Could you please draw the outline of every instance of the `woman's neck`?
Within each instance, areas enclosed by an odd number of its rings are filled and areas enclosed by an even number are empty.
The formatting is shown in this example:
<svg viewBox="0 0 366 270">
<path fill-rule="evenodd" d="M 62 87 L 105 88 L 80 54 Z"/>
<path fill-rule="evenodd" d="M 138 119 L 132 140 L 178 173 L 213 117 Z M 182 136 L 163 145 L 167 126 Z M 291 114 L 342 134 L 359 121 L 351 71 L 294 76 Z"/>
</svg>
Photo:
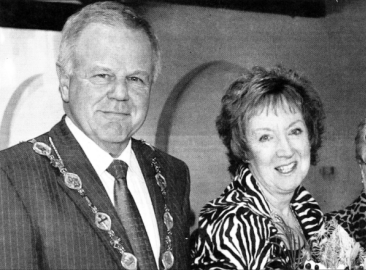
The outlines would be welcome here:
<svg viewBox="0 0 366 270">
<path fill-rule="evenodd" d="M 303 233 L 300 224 L 297 219 L 290 205 L 293 193 L 284 194 L 280 194 L 272 192 L 259 183 L 258 184 L 260 189 L 263 195 L 269 206 L 271 216 L 275 221 L 283 224 L 290 228 L 291 228 L 294 239 L 295 242 L 291 244 L 290 248 L 291 249 L 300 249 L 305 243 Z M 277 230 L 284 235 L 286 235 L 286 231 L 281 231 L 285 228 L 281 225 L 280 227 L 276 222 L 275 224 Z M 290 241 L 287 238 L 283 241 Z M 288 242 L 287 245 L 288 247 L 290 244 Z"/>
</svg>

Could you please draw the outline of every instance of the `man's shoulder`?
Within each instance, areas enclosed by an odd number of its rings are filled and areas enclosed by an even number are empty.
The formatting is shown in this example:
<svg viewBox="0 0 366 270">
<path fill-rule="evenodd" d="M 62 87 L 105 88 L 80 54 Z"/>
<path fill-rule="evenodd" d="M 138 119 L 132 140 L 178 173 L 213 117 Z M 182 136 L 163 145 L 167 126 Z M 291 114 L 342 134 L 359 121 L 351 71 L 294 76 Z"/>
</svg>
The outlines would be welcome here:
<svg viewBox="0 0 366 270">
<path fill-rule="evenodd" d="M 165 152 L 158 148 L 148 143 L 143 140 L 133 139 L 133 143 L 138 146 L 139 149 L 150 154 L 152 156 L 164 161 L 164 163 L 177 165 L 185 167 L 187 166 L 185 162 L 182 160 Z"/>
<path fill-rule="evenodd" d="M 185 162 L 182 160 L 163 151 L 157 148 L 155 148 L 156 153 L 165 159 L 166 160 L 170 162 L 170 163 L 179 164 L 182 166 L 187 166 Z"/>
<path fill-rule="evenodd" d="M 35 161 L 34 156 L 36 156 L 36 154 L 33 149 L 33 144 L 29 141 L 24 141 L 0 151 L 0 167 L 9 166 L 12 164 L 17 164 L 26 162 Z M 42 142 L 46 142 L 48 137 L 47 138 L 47 133 L 46 133 L 34 138 L 37 141 Z"/>
<path fill-rule="evenodd" d="M 5 160 L 14 161 L 14 157 L 17 160 L 25 160 L 29 159 L 29 155 L 34 155 L 33 144 L 29 141 L 34 140 L 40 142 L 46 143 L 48 145 L 50 144 L 49 139 L 51 133 L 55 135 L 60 134 L 60 130 L 65 129 L 66 125 L 63 118 L 62 120 L 54 125 L 51 130 L 32 138 L 32 137 L 25 141 L 20 142 L 17 144 L 7 148 L 0 151 L 0 161 L 1 159 L 0 165 L 4 164 Z"/>
</svg>

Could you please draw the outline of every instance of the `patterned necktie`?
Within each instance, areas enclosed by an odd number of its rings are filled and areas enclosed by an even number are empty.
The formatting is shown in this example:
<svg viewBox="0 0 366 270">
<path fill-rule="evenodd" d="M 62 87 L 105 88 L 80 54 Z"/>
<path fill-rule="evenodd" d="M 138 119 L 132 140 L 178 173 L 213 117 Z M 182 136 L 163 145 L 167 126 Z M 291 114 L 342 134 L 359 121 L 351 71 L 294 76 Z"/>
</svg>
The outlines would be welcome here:
<svg viewBox="0 0 366 270">
<path fill-rule="evenodd" d="M 128 165 L 124 162 L 120 160 L 114 160 L 108 168 L 107 171 L 115 178 L 114 191 L 115 206 L 119 217 L 125 229 L 138 262 L 139 270 L 148 270 L 157 269 L 156 263 L 154 257 L 150 242 L 146 232 L 146 230 L 135 202 L 127 186 L 127 181 L 126 177 L 127 173 Z"/>
</svg>

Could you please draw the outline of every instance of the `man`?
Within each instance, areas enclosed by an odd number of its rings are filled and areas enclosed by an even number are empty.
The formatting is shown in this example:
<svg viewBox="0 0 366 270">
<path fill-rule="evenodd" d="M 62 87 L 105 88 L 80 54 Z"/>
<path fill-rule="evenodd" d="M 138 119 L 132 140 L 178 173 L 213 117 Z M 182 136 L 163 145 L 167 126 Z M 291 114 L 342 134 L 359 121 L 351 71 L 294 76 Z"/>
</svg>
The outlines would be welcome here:
<svg viewBox="0 0 366 270">
<path fill-rule="evenodd" d="M 156 149 L 132 137 L 144 122 L 148 111 L 150 91 L 159 71 L 159 55 L 158 42 L 148 23 L 128 8 L 115 2 L 99 2 L 85 7 L 67 20 L 63 30 L 57 69 L 60 84 L 59 88 L 66 114 L 48 133 L 0 152 L 0 269 L 188 269 L 188 259 L 187 244 L 189 232 L 188 222 L 190 181 L 188 168 L 183 162 Z"/>
</svg>

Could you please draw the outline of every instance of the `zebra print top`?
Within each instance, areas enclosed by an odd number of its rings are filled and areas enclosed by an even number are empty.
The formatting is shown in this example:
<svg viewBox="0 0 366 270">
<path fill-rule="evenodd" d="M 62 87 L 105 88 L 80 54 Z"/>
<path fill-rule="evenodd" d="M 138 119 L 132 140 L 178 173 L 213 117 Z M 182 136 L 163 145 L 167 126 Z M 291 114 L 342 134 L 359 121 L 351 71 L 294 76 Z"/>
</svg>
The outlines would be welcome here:
<svg viewBox="0 0 366 270">
<path fill-rule="evenodd" d="M 199 219 L 199 228 L 192 234 L 191 251 L 192 260 L 191 269 L 246 269 L 250 270 L 259 269 L 265 269 L 269 262 L 281 256 L 281 262 L 288 263 L 290 258 L 282 251 L 286 248 L 284 242 L 280 239 L 280 245 L 275 245 L 271 239 L 276 238 L 277 230 L 270 216 L 270 209 L 256 182 L 249 169 L 243 166 L 233 181 L 218 198 L 207 204 L 201 211 Z M 309 241 L 312 236 L 317 233 L 323 223 L 323 214 L 314 198 L 306 191 L 304 187 L 300 186 L 295 191 L 290 204 L 296 216 L 303 231 L 305 238 Z"/>
</svg>

